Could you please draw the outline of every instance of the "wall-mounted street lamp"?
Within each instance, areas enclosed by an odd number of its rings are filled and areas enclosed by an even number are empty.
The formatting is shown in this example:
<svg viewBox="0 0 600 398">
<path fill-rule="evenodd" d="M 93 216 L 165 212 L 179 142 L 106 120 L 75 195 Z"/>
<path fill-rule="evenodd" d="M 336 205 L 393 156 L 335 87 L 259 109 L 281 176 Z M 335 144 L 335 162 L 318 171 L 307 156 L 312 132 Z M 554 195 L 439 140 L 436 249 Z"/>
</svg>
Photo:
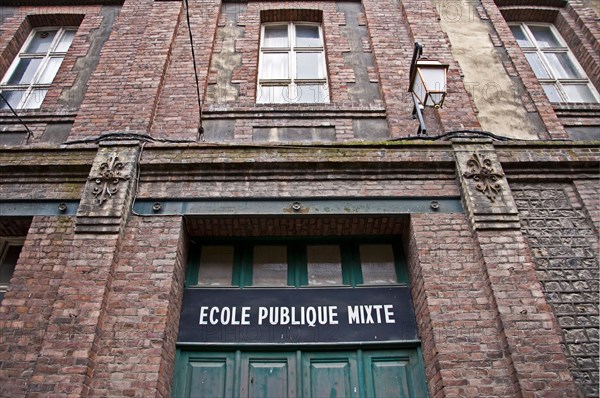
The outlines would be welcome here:
<svg viewBox="0 0 600 398">
<path fill-rule="evenodd" d="M 437 61 L 432 61 L 421 58 L 423 51 L 423 47 L 418 41 L 415 45 L 410 71 L 410 76 L 409 91 L 412 96 L 414 104 L 413 114 L 413 118 L 418 118 L 419 122 L 419 127 L 417 135 L 426 135 L 426 128 L 422 111 L 426 106 L 430 107 L 439 108 L 442 106 L 446 95 L 446 76 L 449 65 L 441 63 Z"/>
</svg>

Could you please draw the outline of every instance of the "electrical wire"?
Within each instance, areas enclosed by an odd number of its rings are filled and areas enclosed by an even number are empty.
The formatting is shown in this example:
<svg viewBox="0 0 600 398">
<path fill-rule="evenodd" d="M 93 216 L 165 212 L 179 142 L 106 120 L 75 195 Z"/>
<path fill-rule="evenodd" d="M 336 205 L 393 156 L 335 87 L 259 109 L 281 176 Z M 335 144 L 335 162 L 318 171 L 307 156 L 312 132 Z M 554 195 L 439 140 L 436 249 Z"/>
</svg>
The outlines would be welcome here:
<svg viewBox="0 0 600 398">
<path fill-rule="evenodd" d="M 400 141 L 424 140 L 429 141 L 436 141 L 438 140 L 443 141 L 452 138 L 491 138 L 495 140 L 502 141 L 522 141 L 520 139 L 497 135 L 487 131 L 475 130 L 455 130 L 453 131 L 448 131 L 436 136 L 428 136 L 424 135 L 395 138 L 387 141 L 389 142 Z"/>
<path fill-rule="evenodd" d="M 67 145 L 84 144 L 93 143 L 97 144 L 103 141 L 112 140 L 116 141 L 129 140 L 138 140 L 144 142 L 155 142 L 178 143 L 196 143 L 196 141 L 171 139 L 154 138 L 150 136 L 145 134 L 126 132 L 119 132 L 117 133 L 109 133 L 93 138 L 83 139 L 64 142 L 63 145 Z"/>
<path fill-rule="evenodd" d="M 25 128 L 28 134 L 27 140 L 28 139 L 33 136 L 34 136 L 33 132 L 31 131 L 25 123 L 20 117 L 15 110 L 6 99 L 0 91 L 0 96 L 2 100 L 6 103 L 14 115 Z"/>
<path fill-rule="evenodd" d="M 185 0 L 186 16 L 189 36 L 190 40 L 191 48 L 191 52 L 193 64 L 196 86 L 198 106 L 199 106 L 199 118 L 198 139 L 204 140 L 203 136 L 204 130 L 202 124 L 202 104 L 200 90 L 196 59 L 195 55 L 193 38 L 190 20 L 189 7 L 188 0 Z"/>
<path fill-rule="evenodd" d="M 355 142 L 361 147 L 403 141 L 446 141 L 452 138 L 491 138 L 498 141 L 521 141 L 523 140 L 497 135 L 487 131 L 471 130 L 457 130 L 443 133 L 436 136 L 412 136 L 397 138 L 380 142 Z M 108 133 L 97 137 L 64 142 L 63 145 L 87 144 L 97 144 L 103 141 L 112 140 L 116 141 L 129 140 L 138 140 L 144 142 L 157 142 L 181 144 L 194 144 L 198 141 L 173 139 L 155 138 L 145 134 L 128 132 L 120 132 L 116 133 Z M 302 145 L 296 144 L 274 143 L 270 144 L 250 143 L 235 144 L 212 142 L 206 145 L 213 147 L 245 147 L 268 148 L 305 149 L 309 150 L 317 148 L 322 149 L 327 149 L 329 148 L 338 149 L 340 145 L 319 143 Z M 351 142 L 347 142 L 343 144 L 350 149 Z"/>
</svg>

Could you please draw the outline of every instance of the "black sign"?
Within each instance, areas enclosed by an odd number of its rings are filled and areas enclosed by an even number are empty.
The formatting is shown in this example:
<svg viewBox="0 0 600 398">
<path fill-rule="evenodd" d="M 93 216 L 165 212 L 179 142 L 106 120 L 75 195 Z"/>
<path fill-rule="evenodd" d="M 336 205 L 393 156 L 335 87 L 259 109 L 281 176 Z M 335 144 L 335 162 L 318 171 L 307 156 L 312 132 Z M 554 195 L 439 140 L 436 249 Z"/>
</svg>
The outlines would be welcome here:
<svg viewBox="0 0 600 398">
<path fill-rule="evenodd" d="M 405 287 L 361 287 L 353 288 L 264 289 L 260 288 L 238 289 L 185 289 L 178 339 L 178 343 L 265 344 L 334 343 L 384 342 L 413 341 L 418 340 L 415 318 L 411 302 L 409 289 Z"/>
</svg>

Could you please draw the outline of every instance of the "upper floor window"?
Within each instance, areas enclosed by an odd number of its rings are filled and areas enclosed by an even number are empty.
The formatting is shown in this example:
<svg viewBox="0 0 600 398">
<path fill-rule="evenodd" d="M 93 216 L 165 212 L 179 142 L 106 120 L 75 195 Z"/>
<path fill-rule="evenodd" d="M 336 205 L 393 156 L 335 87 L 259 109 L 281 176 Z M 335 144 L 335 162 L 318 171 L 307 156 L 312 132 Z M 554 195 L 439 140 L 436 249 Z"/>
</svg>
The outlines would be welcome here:
<svg viewBox="0 0 600 398">
<path fill-rule="evenodd" d="M 0 88 L 2 95 L 14 109 L 32 109 L 39 108 L 70 46 L 76 32 L 76 28 L 65 28 L 51 27 L 34 29 L 31 33 L 0 83 Z M 5 101 L 0 101 L 0 109 L 10 109 Z"/>
<path fill-rule="evenodd" d="M 269 23 L 262 25 L 257 96 L 257 103 L 329 103 L 327 76 L 322 30 L 320 24 L 310 23 Z"/>
<path fill-rule="evenodd" d="M 509 26 L 519 45 L 522 49 L 529 63 L 550 101 L 554 103 L 567 102 L 581 102 L 594 103 L 599 101 L 598 93 L 560 35 L 552 25 L 546 24 L 520 23 Z"/>
</svg>

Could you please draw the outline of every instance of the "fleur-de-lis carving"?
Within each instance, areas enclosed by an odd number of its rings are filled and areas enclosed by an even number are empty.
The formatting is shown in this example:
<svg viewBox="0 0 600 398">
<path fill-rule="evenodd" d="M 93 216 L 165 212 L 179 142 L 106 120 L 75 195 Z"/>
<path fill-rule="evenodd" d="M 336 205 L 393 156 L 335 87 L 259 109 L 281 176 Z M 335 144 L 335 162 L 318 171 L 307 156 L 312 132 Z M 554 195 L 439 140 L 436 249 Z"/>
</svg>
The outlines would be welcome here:
<svg viewBox="0 0 600 398">
<path fill-rule="evenodd" d="M 87 179 L 94 181 L 95 185 L 91 193 L 95 196 L 95 203 L 100 206 L 102 205 L 115 194 L 117 193 L 119 183 L 130 179 L 131 177 L 122 175 L 122 171 L 125 167 L 124 163 L 117 161 L 120 159 L 115 155 L 111 155 L 108 161 L 100 164 L 99 168 L 99 172 L 97 176 L 91 176 Z"/>
<path fill-rule="evenodd" d="M 483 158 L 481 160 L 478 154 L 474 153 L 466 164 L 469 170 L 463 173 L 463 177 L 468 178 L 472 178 L 476 183 L 476 189 L 483 193 L 494 203 L 496 198 L 500 193 L 502 187 L 498 181 L 505 175 L 501 172 L 496 172 L 492 165 L 492 163 L 489 159 Z"/>
</svg>

